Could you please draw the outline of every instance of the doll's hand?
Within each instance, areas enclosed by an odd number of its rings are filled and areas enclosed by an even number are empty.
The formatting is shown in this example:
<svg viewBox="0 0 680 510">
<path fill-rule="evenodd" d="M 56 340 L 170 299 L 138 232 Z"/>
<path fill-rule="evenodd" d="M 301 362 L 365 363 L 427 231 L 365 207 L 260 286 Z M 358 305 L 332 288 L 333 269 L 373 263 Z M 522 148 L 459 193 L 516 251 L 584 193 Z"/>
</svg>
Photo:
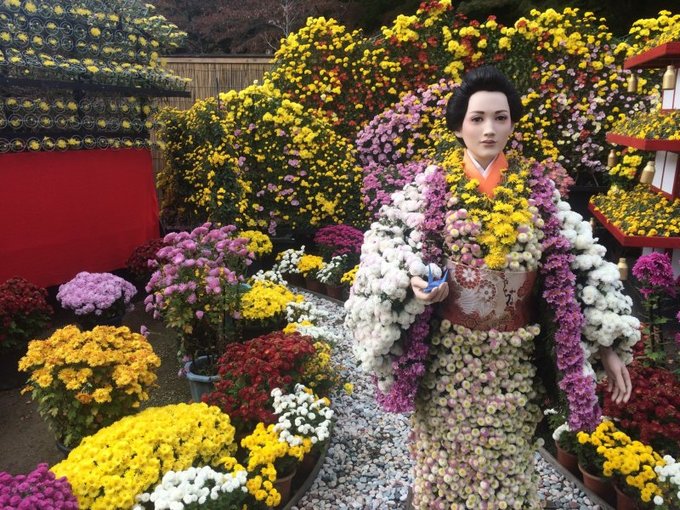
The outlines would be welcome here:
<svg viewBox="0 0 680 510">
<path fill-rule="evenodd" d="M 415 297 L 429 304 L 437 303 L 444 300 L 448 296 L 449 288 L 447 282 L 442 283 L 427 293 L 423 290 L 428 287 L 428 282 L 419 277 L 412 277 L 410 281 Z"/>
<path fill-rule="evenodd" d="M 607 389 L 611 394 L 611 400 L 616 404 L 628 402 L 632 391 L 632 385 L 629 373 L 627 368 L 616 353 L 611 347 L 600 347 L 599 351 L 601 359 L 605 369 L 607 377 Z"/>
</svg>

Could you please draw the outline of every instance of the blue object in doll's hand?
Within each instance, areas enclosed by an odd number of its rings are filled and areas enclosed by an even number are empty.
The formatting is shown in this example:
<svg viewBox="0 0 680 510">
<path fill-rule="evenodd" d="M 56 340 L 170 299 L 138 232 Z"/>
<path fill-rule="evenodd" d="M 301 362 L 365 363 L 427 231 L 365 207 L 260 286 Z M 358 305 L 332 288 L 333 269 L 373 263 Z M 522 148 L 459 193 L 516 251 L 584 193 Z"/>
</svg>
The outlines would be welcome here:
<svg viewBox="0 0 680 510">
<path fill-rule="evenodd" d="M 431 268 L 428 266 L 428 283 L 427 287 L 422 292 L 428 293 L 430 292 L 443 283 L 446 282 L 448 275 L 448 267 L 445 271 L 441 279 L 433 279 L 432 274 Z"/>
</svg>

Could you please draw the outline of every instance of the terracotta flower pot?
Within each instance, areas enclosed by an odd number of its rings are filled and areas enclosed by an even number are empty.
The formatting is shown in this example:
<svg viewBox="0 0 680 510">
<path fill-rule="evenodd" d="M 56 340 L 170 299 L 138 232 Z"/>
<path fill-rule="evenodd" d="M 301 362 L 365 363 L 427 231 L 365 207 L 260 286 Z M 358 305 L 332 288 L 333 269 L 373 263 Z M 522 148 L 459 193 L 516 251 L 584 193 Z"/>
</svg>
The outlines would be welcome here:
<svg viewBox="0 0 680 510">
<path fill-rule="evenodd" d="M 326 287 L 326 294 L 330 297 L 339 300 L 344 301 L 343 294 L 343 285 L 334 285 L 326 284 L 325 289 Z"/>
<path fill-rule="evenodd" d="M 588 472 L 579 464 L 578 467 L 583 477 L 583 485 L 595 494 L 606 501 L 613 506 L 616 502 L 616 494 L 613 486 L 607 479 L 592 474 Z"/>
<path fill-rule="evenodd" d="M 578 459 L 576 455 L 569 452 L 561 448 L 557 442 L 555 442 L 557 453 L 557 461 L 566 469 L 573 474 L 578 478 L 582 477 L 581 476 L 578 466 Z"/>
<path fill-rule="evenodd" d="M 614 487 L 616 495 L 616 510 L 638 510 L 643 507 L 641 507 L 636 499 L 624 493 L 615 483 Z"/>
<path fill-rule="evenodd" d="M 298 474 L 303 474 L 305 479 L 313 470 L 319 458 L 319 454 L 313 450 L 305 454 L 297 469 Z"/>
<path fill-rule="evenodd" d="M 306 287 L 309 291 L 315 292 L 320 294 L 324 294 L 325 290 L 325 286 L 317 280 L 313 278 L 309 277 L 305 277 L 305 281 Z"/>
<path fill-rule="evenodd" d="M 281 495 L 281 501 L 276 508 L 283 508 L 290 499 L 291 495 L 292 487 L 292 482 L 296 472 L 294 468 L 292 472 L 282 477 L 276 479 L 273 484 L 276 489 Z"/>
</svg>

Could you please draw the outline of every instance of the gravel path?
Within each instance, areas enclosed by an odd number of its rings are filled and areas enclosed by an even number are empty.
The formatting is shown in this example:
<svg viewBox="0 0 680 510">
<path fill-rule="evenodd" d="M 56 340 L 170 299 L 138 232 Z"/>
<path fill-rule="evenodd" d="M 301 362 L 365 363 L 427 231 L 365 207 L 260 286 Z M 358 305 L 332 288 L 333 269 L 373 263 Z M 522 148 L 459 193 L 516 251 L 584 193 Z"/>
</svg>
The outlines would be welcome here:
<svg viewBox="0 0 680 510">
<path fill-rule="evenodd" d="M 337 418 L 327 455 L 323 466 L 312 486 L 293 510 L 345 510 L 349 509 L 376 510 L 404 508 L 412 475 L 411 470 L 412 464 L 407 447 L 409 424 L 407 416 L 383 412 L 378 408 L 373 396 L 373 385 L 368 376 L 357 369 L 353 358 L 349 336 L 343 325 L 344 310 L 342 306 L 303 291 L 305 298 L 314 302 L 316 306 L 328 312 L 330 319 L 325 325 L 333 328 L 344 339 L 334 348 L 333 357 L 347 369 L 346 378 L 355 385 L 351 397 L 343 393 L 334 396 L 333 403 Z M 599 510 L 600 506 L 592 503 L 584 493 L 566 479 L 538 454 L 536 454 L 536 467 L 541 476 L 540 494 L 553 502 L 560 509 Z"/>
</svg>

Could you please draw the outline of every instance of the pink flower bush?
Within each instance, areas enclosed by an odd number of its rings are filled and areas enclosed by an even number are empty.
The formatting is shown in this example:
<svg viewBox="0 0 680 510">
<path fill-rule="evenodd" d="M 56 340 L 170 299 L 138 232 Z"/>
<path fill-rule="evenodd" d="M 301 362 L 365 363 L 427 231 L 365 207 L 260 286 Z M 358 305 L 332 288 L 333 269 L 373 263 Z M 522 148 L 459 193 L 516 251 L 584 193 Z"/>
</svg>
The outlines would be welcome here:
<svg viewBox="0 0 680 510">
<path fill-rule="evenodd" d="M 670 258 L 664 253 L 653 252 L 647 255 L 641 256 L 636 262 L 632 270 L 633 274 L 640 282 L 640 291 L 646 298 L 653 294 L 667 294 L 671 296 L 675 296 L 677 292 L 678 282 L 675 282 Z"/>
<path fill-rule="evenodd" d="M 124 279 L 109 273 L 98 273 L 80 272 L 73 279 L 59 287 L 57 298 L 63 308 L 74 311 L 79 316 L 92 314 L 98 316 L 111 314 L 116 315 L 124 313 L 126 309 L 137 292 L 135 287 Z"/>
<path fill-rule="evenodd" d="M 178 331 L 183 338 L 183 349 L 191 356 L 213 353 L 218 354 L 218 340 L 222 340 L 226 320 L 238 312 L 238 301 L 246 267 L 252 263 L 252 256 L 247 247 L 249 239 L 234 236 L 237 228 L 232 225 L 213 227 L 211 223 L 206 223 L 190 232 L 170 233 L 163 238 L 166 245 L 157 252 L 157 260 L 149 261 L 156 269 L 146 287 L 149 294 L 145 299 L 146 311 L 153 313 L 154 318 L 162 318 L 167 326 Z"/>
</svg>

